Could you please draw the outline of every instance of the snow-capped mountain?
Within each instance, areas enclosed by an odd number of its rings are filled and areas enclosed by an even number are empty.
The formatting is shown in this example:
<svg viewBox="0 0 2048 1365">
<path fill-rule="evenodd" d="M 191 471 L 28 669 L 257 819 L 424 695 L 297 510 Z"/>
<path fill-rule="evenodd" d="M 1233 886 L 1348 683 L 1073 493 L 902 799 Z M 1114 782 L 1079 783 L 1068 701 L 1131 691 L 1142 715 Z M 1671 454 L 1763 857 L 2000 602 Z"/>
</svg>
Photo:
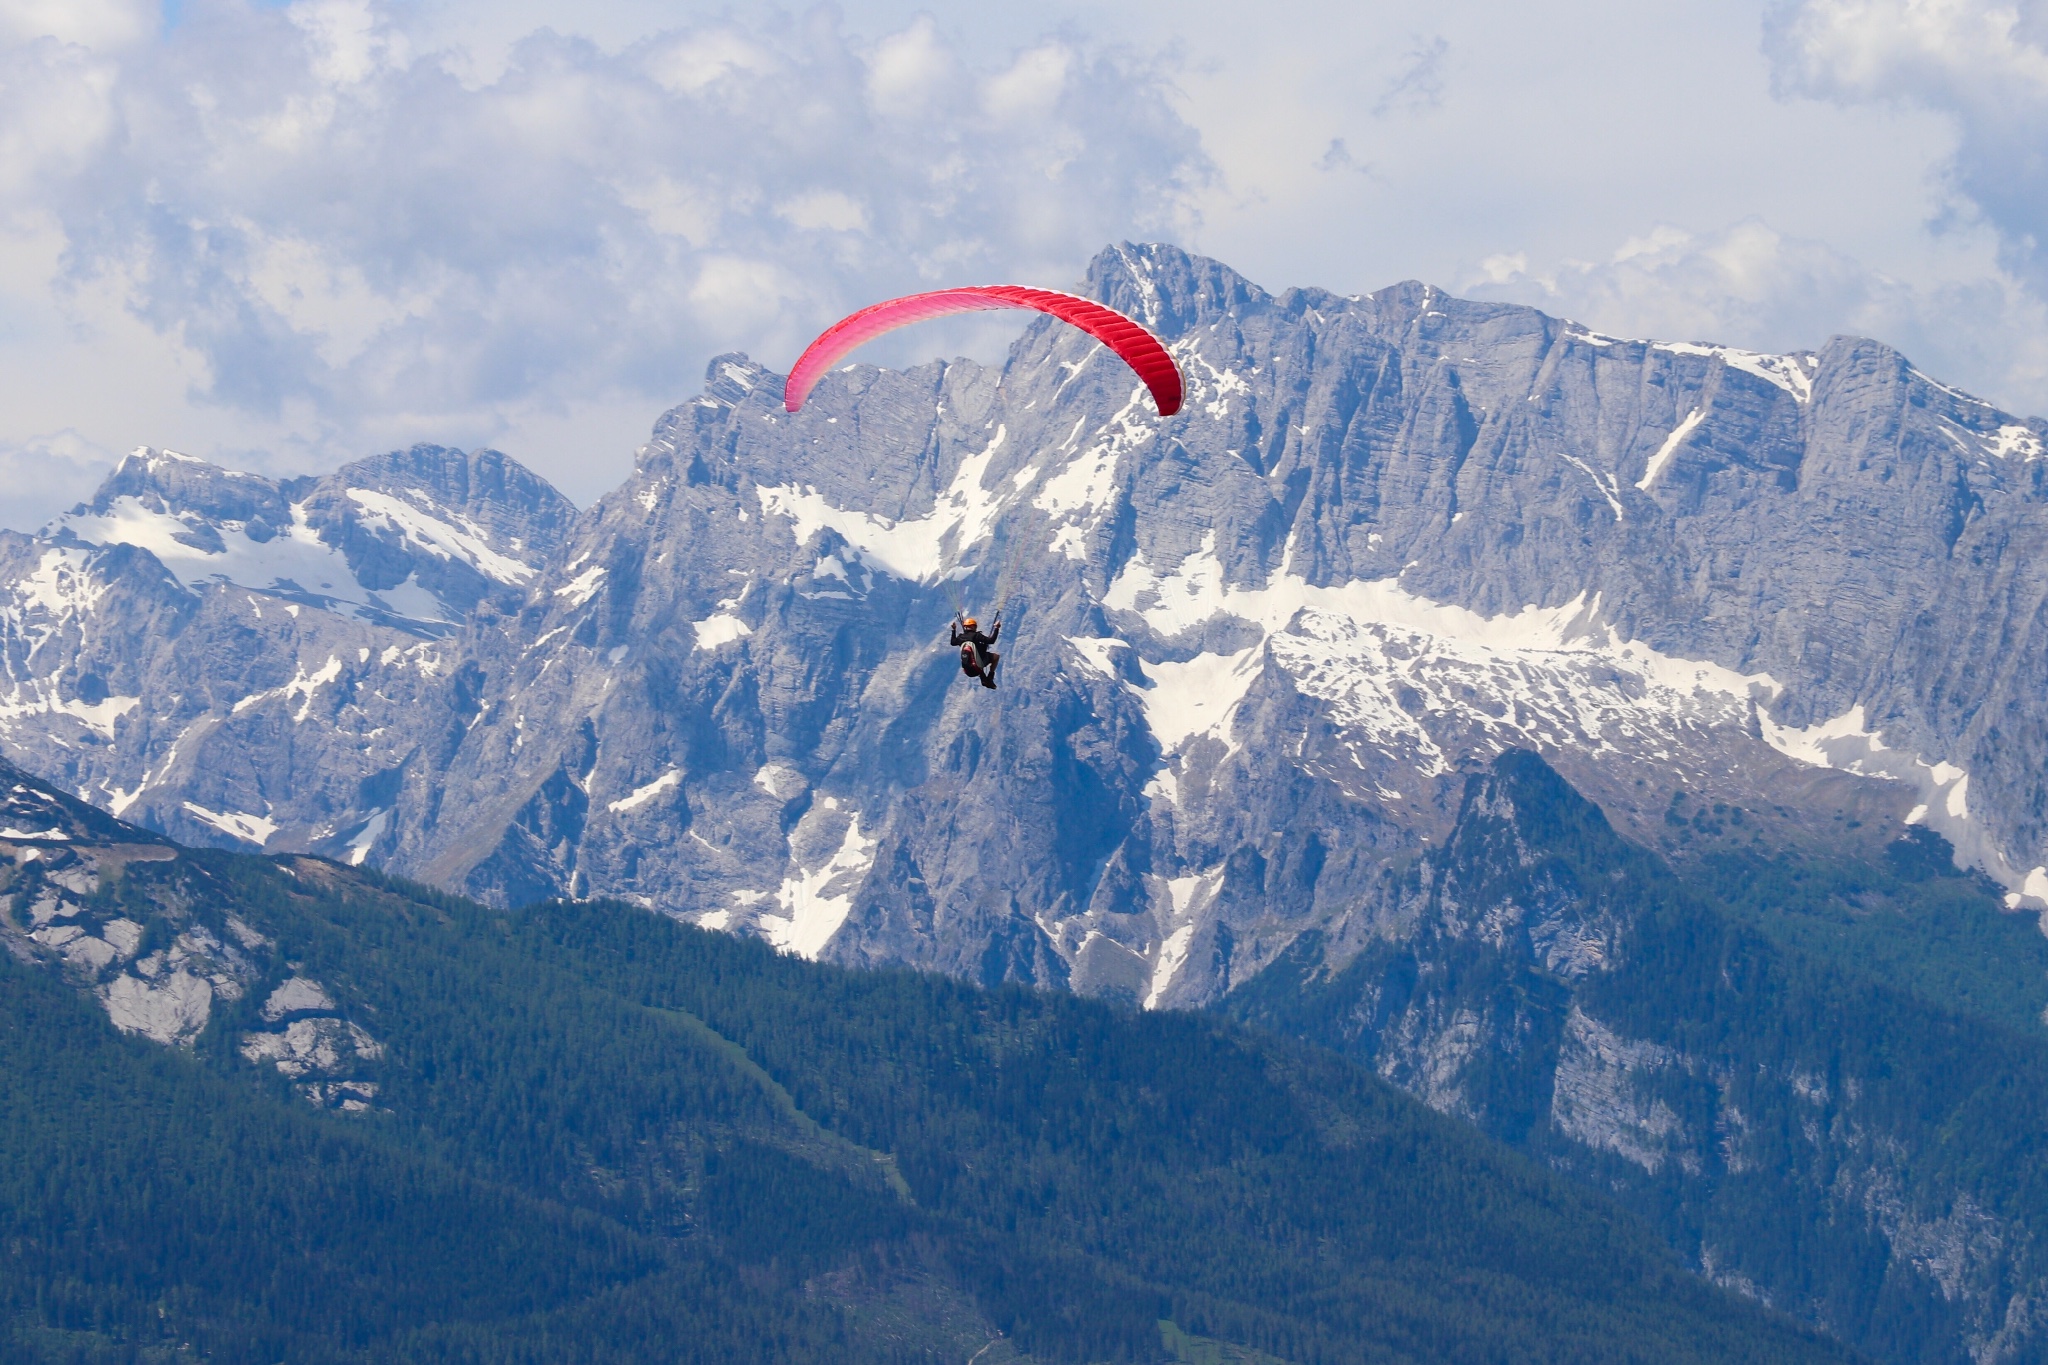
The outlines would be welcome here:
<svg viewBox="0 0 2048 1365">
<path fill-rule="evenodd" d="M 1915 826 L 1936 831 L 2018 911 L 2048 907 L 2048 428 L 1946 387 L 1879 342 L 1845 337 L 1791 356 L 1604 336 L 1526 308 L 1464 301 L 1415 283 L 1357 297 L 1262 290 L 1220 265 L 1162 246 L 1105 251 L 1083 289 L 1153 326 L 1184 367 L 1188 404 L 1167 421 L 1112 356 L 1070 328 L 1032 323 L 1002 366 L 847 367 L 787 415 L 778 375 L 742 355 L 713 361 L 702 393 L 662 416 L 626 484 L 580 515 L 508 458 L 423 447 L 285 485 L 141 451 L 88 503 L 35 537 L 0 533 L 0 754 L 118 814 L 192 843 L 323 852 L 511 904 L 553 895 L 616 896 L 811 956 L 1063 985 L 1149 1007 L 1213 1004 L 1281 964 L 1305 981 L 1340 972 L 1369 945 L 1486 942 L 1552 983 L 1600 979 L 1625 931 L 1593 916 L 1467 906 L 1442 854 L 1488 815 L 1471 782 L 1513 749 L 1535 751 L 1636 844 L 1689 857 L 1669 834 L 1687 809 L 1723 814 L 1747 846 L 1874 857 Z M 1372 1041 L 1396 1078 L 1455 1113 L 1471 1108 L 1485 1058 L 1517 1045 L 1512 1012 L 1416 1005 Z M 1568 1087 L 1650 1045 L 1558 1005 L 1563 1035 L 1529 1084 L 1566 1095 L 1558 1139 L 1664 1163 L 1654 1143 Z M 961 679 L 944 634 L 955 610 L 1004 611 L 1004 686 L 992 694 Z M 1975 1331 L 2033 1291 L 1986 1271 L 1969 1291 Z M 1708 1122 L 1685 1159 L 1719 1150 Z"/>
<path fill-rule="evenodd" d="M 142 449 L 126 459 L 96 496 L 32 537 L 0 532 L 0 727 L 8 754 L 114 812 L 193 842 L 252 847 L 276 840 L 361 861 L 382 825 L 361 810 L 385 774 L 417 749 L 412 722 L 423 700 L 440 696 L 459 661 L 447 638 L 478 615 L 515 608 L 576 513 L 553 488 L 501 454 L 422 446 L 357 462 L 323 478 L 275 482 L 167 452 Z"/>
<path fill-rule="evenodd" d="M 497 898 L 606 893 L 758 933 L 802 951 L 1065 982 L 1157 1004 L 1213 999 L 1310 926 L 1372 921 L 1379 870 L 1443 834 L 1461 773 L 1512 746 L 1536 748 L 1626 825 L 1651 838 L 1675 791 L 1741 804 L 1785 840 L 1926 823 L 2036 909 L 2048 901 L 2048 704 L 2043 701 L 2044 430 L 1932 381 L 1879 343 L 1844 338 L 1793 357 L 1606 337 L 1522 307 L 1464 302 L 1415 284 L 1364 297 L 1264 292 L 1221 266 L 1165 248 L 1115 248 L 1096 261 L 1087 289 L 1158 329 L 1189 377 L 1185 413 L 1165 422 L 1108 354 L 1074 331 L 1034 323 L 1004 366 L 842 371 L 794 418 L 780 410 L 780 378 L 741 356 L 714 361 L 704 394 L 663 417 L 628 483 L 581 516 L 507 458 L 420 447 L 285 485 L 146 450 L 127 460 L 93 502 L 8 548 L 6 750 L 110 807 L 184 837 L 331 850 Z M 938 641 L 954 608 L 1008 606 L 1008 689 L 961 688 Z"/>
<path fill-rule="evenodd" d="M 226 584 L 435 637 L 465 620 L 482 598 L 495 595 L 515 603 L 575 514 L 573 508 L 544 482 L 495 451 L 463 452 L 418 446 L 349 465 L 332 476 L 277 483 L 166 451 L 141 448 L 126 458 L 95 497 L 45 527 L 43 536 L 60 544 L 129 545 L 148 550 L 189 589 Z"/>
</svg>

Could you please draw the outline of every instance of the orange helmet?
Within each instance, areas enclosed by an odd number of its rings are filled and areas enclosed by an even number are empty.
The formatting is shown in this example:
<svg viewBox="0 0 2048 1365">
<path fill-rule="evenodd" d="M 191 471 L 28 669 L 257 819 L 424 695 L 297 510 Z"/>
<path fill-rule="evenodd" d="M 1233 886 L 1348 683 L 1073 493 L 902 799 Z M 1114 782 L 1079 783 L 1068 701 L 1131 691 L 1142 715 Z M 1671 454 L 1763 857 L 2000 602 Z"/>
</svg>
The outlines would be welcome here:
<svg viewBox="0 0 2048 1365">
<path fill-rule="evenodd" d="M 966 628 L 972 629 L 976 628 L 978 623 L 976 618 L 972 616 L 964 617 L 963 624 Z"/>
</svg>

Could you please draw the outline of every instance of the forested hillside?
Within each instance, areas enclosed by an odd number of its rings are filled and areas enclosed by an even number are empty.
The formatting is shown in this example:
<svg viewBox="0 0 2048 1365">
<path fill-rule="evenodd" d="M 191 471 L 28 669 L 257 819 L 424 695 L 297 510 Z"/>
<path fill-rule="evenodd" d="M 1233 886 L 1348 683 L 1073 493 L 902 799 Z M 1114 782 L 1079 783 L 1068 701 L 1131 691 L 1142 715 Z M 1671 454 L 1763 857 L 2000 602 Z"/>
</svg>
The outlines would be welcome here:
<svg viewBox="0 0 2048 1365">
<path fill-rule="evenodd" d="M 1847 839 L 1835 854 L 1775 852 L 1748 837 L 1757 822 L 1736 807 L 1673 801 L 1663 857 L 1620 836 L 1597 809 L 1534 754 L 1513 751 L 1469 780 L 1459 823 L 1443 850 L 1405 872 L 1414 933 L 1356 948 L 1311 935 L 1225 1002 L 1233 1015 L 1346 1053 L 1430 1101 L 1597 1187 L 1622 1192 L 1695 1266 L 1829 1329 L 1883 1361 L 1986 1363 L 2039 1358 L 2031 1305 L 2048 1281 L 2048 1164 L 2042 1146 L 2042 1094 L 2048 1094 L 2048 948 L 2031 915 L 2007 913 L 1989 880 L 1958 870 L 1940 837 L 1911 828 L 1870 861 Z"/>
<path fill-rule="evenodd" d="M 1046 1361 L 1832 1361 L 1843 1351 L 1690 1274 L 1634 1216 L 1420 1105 L 1341 1058 L 1202 1016 L 1124 1014 L 1096 1002 L 902 972 L 851 973 L 608 902 L 496 910 L 310 858 L 195 853 L 77 830 L 73 839 L 0 839 L 9 884 L 0 1012 L 0 1236 L 9 1358 L 39 1361 Z M 185 1036 L 148 1010 L 178 976 L 212 982 L 203 1024 Z M 109 1013 L 171 1036 L 171 1045 L 116 1030 Z"/>
</svg>

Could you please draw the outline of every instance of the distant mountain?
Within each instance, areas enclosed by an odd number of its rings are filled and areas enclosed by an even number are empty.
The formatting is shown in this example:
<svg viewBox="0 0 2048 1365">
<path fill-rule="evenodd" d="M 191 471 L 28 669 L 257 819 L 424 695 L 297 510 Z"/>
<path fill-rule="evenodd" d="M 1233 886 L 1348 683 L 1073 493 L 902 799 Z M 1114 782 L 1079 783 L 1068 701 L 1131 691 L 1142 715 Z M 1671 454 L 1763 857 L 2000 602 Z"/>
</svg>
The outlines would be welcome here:
<svg viewBox="0 0 2048 1365">
<path fill-rule="evenodd" d="M 1492 1014 L 1418 1008 L 1399 1028 L 1331 1017 L 1366 1005 L 1314 983 L 1377 981 L 1387 953 L 1437 968 L 1476 948 L 1458 924 L 1522 924 L 1511 902 L 1444 908 L 1445 852 L 1471 829 L 1472 782 L 1526 750 L 1712 916 L 1912 1007 L 1990 1021 L 2033 1047 L 2048 998 L 2026 937 L 2048 901 L 2048 428 L 1942 385 L 1878 342 L 1844 337 L 1793 355 L 1609 337 L 1526 308 L 1464 301 L 1412 282 L 1364 296 L 1264 291 L 1221 265 L 1166 246 L 1108 249 L 1081 288 L 1154 326 L 1187 372 L 1187 408 L 1162 422 L 1137 383 L 1084 335 L 1034 322 L 1002 365 L 839 370 L 791 417 L 776 374 L 740 355 L 712 361 L 703 393 L 662 416 L 626 484 L 580 515 L 504 458 L 422 448 L 302 488 L 142 455 L 44 537 L 0 536 L 0 752 L 98 805 L 190 843 L 328 854 L 512 907 L 555 896 L 619 898 L 815 958 L 1065 987 L 1133 1007 L 1238 1007 L 1254 985 L 1290 980 L 1304 1012 L 1262 999 L 1261 1017 L 1343 1044 L 1407 1087 L 1598 1182 L 1610 1156 L 1674 1184 L 1673 1209 L 1722 1199 L 1721 1171 L 1695 1150 L 1724 1118 L 1686 1119 L 1698 1169 L 1555 1117 L 1574 1072 L 1565 1045 L 1520 1056 L 1513 991 L 1543 981 L 1542 1027 L 1561 1031 L 1576 1007 L 1627 1046 L 1706 1056 L 1628 1031 L 1580 997 L 1641 918 L 1636 908 L 1534 948 L 1501 926 L 1486 977 L 1506 993 Z M 1911 1230 L 1978 1208 L 1999 1240 L 2035 1235 L 1991 1175 L 1929 1176 L 1912 1220 L 1868 1212 L 1891 1196 L 1788 1166 L 1758 1208 L 1798 1207 L 1799 1226 L 1868 1238 L 1861 1285 L 1899 1283 L 1901 1352 L 2012 1360 L 2038 1349 L 2033 1262 L 2002 1241 L 1956 1273 Z M 1005 687 L 966 686 L 942 643 L 948 616 L 1005 608 Z M 1783 1256 L 1739 1271 L 1754 1292 L 1841 1330 L 1852 1314 Z M 1900 842 L 1977 875 L 1899 890 Z M 1727 1248 L 1675 1213 L 1657 1225 L 1711 1274 Z M 1508 897 L 1516 845 L 1501 841 L 1502 872 L 1460 881 Z M 1910 1164 L 1939 1136 L 1892 1125 Z M 1806 1045 L 1831 1026 L 1808 1015 L 1778 1021 Z M 1804 888 L 1787 906 L 1752 904 L 1755 886 Z M 284 567 L 282 540 L 333 572 Z"/>
<path fill-rule="evenodd" d="M 10 1360 L 793 1362 L 1537 1362 L 1847 1361 L 1842 1350 L 1684 1272 L 1634 1219 L 1326 1055 L 1193 1015 L 1132 1016 L 1071 997 L 813 965 L 612 902 L 499 912 L 314 859 L 190 852 L 86 810 L 16 773 L 0 772 L 38 832 L 0 837 L 0 1194 L 0 1339 Z"/>
<path fill-rule="evenodd" d="M 514 607 L 574 518 L 574 508 L 545 482 L 494 450 L 465 454 L 439 447 L 420 446 L 350 464 L 333 475 L 277 483 L 168 452 L 142 448 L 122 462 L 93 500 L 56 519 L 42 534 L 56 544 L 145 548 L 189 590 L 231 585 L 432 637 L 464 621 L 486 597 Z"/>
<path fill-rule="evenodd" d="M 419 748 L 414 723 L 425 697 L 439 697 L 461 665 L 451 637 L 479 614 L 515 609 L 574 519 L 574 508 L 550 486 L 501 454 L 422 446 L 354 463 L 327 477 L 277 483 L 166 452 L 140 450 L 123 462 L 96 496 L 33 537 L 0 531 L 0 656 L 7 665 L 0 724 L 7 754 L 112 811 L 192 842 L 317 848 L 361 861 L 378 835 L 376 794 L 394 785 L 389 774 Z"/>
</svg>

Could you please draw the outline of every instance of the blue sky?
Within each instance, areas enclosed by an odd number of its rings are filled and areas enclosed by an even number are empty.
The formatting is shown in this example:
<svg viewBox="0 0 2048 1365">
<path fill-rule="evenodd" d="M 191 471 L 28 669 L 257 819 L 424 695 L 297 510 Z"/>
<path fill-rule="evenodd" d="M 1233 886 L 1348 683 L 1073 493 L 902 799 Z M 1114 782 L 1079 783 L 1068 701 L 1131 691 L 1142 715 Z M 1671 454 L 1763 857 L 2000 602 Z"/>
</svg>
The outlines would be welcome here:
<svg viewBox="0 0 2048 1365">
<path fill-rule="evenodd" d="M 1068 284 L 1107 241 L 1163 237 L 1219 257 L 1268 287 L 1310 283 L 1354 293 L 1415 277 L 1467 294 L 1532 302 L 1612 333 L 1790 350 L 1848 331 L 1891 340 L 1929 371 L 2025 413 L 2048 412 L 2048 0 L 1849 0 L 1467 3 L 1138 0 L 935 9 L 883 0 L 820 7 L 541 0 L 0 0 L 0 524 L 28 527 L 89 490 L 121 450 L 148 442 L 275 474 L 313 470 L 417 440 L 498 445 L 587 502 L 619 480 L 657 413 L 696 392 L 708 356 L 737 348 L 784 368 L 810 333 L 842 311 L 891 292 L 970 280 Z M 899 341 L 889 357 L 998 352 L 1015 325 L 982 319 L 975 328 Z"/>
</svg>

